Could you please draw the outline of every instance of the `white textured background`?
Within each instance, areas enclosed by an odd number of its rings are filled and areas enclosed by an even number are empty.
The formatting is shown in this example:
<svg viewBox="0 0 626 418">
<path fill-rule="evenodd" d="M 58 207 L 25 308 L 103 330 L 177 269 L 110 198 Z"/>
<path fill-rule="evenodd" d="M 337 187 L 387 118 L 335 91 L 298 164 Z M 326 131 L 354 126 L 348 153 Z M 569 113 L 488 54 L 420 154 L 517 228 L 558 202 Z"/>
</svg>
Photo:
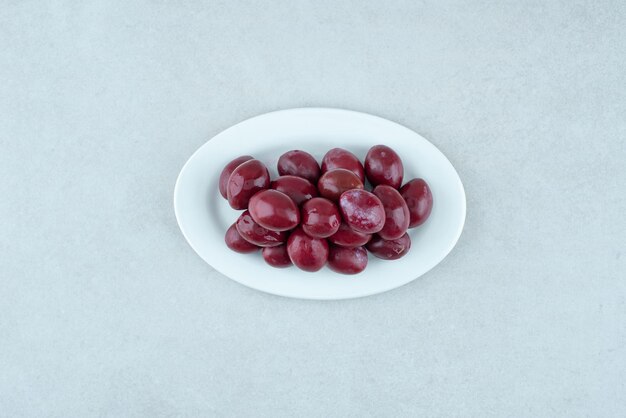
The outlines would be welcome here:
<svg viewBox="0 0 626 418">
<path fill-rule="evenodd" d="M 626 10 L 624 1 L 293 1 L 278 2 L 4 1 L 0 10 L 0 413 L 4 417 L 188 417 L 201 416 L 296 417 L 504 416 L 620 417 L 626 414 Z M 468 223 L 457 247 L 441 265 L 410 285 L 372 298 L 330 303 L 284 299 L 249 290 L 213 271 L 188 247 L 176 225 L 172 205 L 174 180 L 187 158 L 210 137 L 238 121 L 268 111 L 299 106 L 329 106 L 365 111 L 395 120 L 426 136 L 450 158 L 463 180 L 468 198 Z"/>
</svg>

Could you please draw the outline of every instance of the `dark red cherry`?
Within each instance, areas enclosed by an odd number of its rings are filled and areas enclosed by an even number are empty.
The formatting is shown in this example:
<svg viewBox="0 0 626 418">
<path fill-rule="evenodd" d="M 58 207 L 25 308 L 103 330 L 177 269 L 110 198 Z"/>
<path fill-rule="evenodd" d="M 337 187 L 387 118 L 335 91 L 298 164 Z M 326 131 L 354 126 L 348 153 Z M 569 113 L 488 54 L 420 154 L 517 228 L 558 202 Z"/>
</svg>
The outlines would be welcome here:
<svg viewBox="0 0 626 418">
<path fill-rule="evenodd" d="M 373 190 L 373 194 L 377 196 L 382 202 L 385 212 L 385 223 L 383 229 L 377 233 L 384 239 L 389 240 L 400 238 L 408 229 L 410 219 L 409 210 L 405 201 L 399 192 L 391 186 L 385 185 L 379 185 Z"/>
<path fill-rule="evenodd" d="M 289 237 L 287 245 L 287 251 L 292 262 L 299 268 L 305 271 L 312 272 L 320 270 L 327 262 L 329 251 L 328 243 L 325 239 L 313 238 L 306 234 L 300 227 L 293 231 Z"/>
<path fill-rule="evenodd" d="M 277 168 L 279 175 L 292 175 L 304 178 L 315 184 L 320 176 L 320 168 L 317 162 L 313 156 L 305 151 L 297 150 L 293 150 L 288 152 L 287 152 L 280 157 L 277 164 Z"/>
<path fill-rule="evenodd" d="M 257 251 L 259 247 L 245 240 L 239 233 L 236 228 L 236 224 L 234 222 L 227 230 L 225 236 L 225 242 L 228 247 L 232 250 L 239 253 L 249 253 Z"/>
<path fill-rule="evenodd" d="M 236 167 L 229 178 L 227 186 L 227 195 L 230 206 L 235 209 L 239 210 L 247 208 L 250 198 L 258 191 L 269 188 L 270 178 L 269 173 L 265 165 L 258 160 L 253 159 L 245 162 Z"/>
<path fill-rule="evenodd" d="M 401 258 L 410 250 L 411 242 L 409 235 L 405 233 L 402 237 L 394 240 L 385 240 L 378 235 L 375 235 L 372 239 L 365 247 L 376 257 L 386 260 L 393 260 Z"/>
<path fill-rule="evenodd" d="M 274 267 L 279 268 L 283 268 L 291 266 L 292 264 L 287 252 L 287 245 L 280 245 L 275 247 L 266 247 L 262 249 L 262 253 L 263 257 L 267 264 Z"/>
<path fill-rule="evenodd" d="M 263 190 L 255 194 L 249 201 L 249 211 L 252 217 L 257 223 L 263 227 L 273 231 L 284 231 L 292 229 L 298 225 L 300 221 L 300 212 L 298 207 L 290 197 L 283 193 L 276 190 L 268 189 L 270 190 Z"/>
<path fill-rule="evenodd" d="M 339 204 L 343 218 L 350 228 L 358 232 L 369 234 L 377 232 L 383 228 L 385 221 L 385 211 L 380 199 L 368 191 L 357 189 L 344 192 L 340 197 Z"/>
<path fill-rule="evenodd" d="M 335 246 L 331 246 L 329 251 L 328 264 L 330 269 L 341 274 L 349 274 L 351 275 L 360 273 L 366 268 L 368 261 L 367 251 L 362 247 L 348 248 Z"/>
<path fill-rule="evenodd" d="M 433 205 L 433 197 L 430 189 L 427 183 L 422 179 L 413 179 L 408 182 L 400 189 L 400 193 L 406 202 L 410 213 L 410 219 L 409 228 L 413 228 L 422 224 L 429 218 Z"/>
<path fill-rule="evenodd" d="M 401 186 L 404 172 L 402 161 L 396 152 L 389 147 L 384 145 L 377 145 L 370 148 L 365 159 L 365 171 L 368 179 L 373 186 L 382 184 L 390 186 L 397 189 Z"/>
<path fill-rule="evenodd" d="M 310 199 L 318 196 L 317 188 L 310 182 L 304 178 L 290 175 L 279 176 L 276 180 L 271 182 L 270 187 L 288 195 L 298 206 Z"/>
<path fill-rule="evenodd" d="M 353 153 L 341 148 L 333 148 L 327 152 L 323 158 L 321 166 L 321 172 L 324 173 L 339 168 L 346 169 L 353 172 L 364 184 L 365 180 L 365 175 L 363 166 L 358 158 Z"/>
<path fill-rule="evenodd" d="M 301 210 L 302 228 L 309 236 L 317 238 L 326 238 L 336 233 L 341 223 L 341 216 L 337 207 L 334 203 L 327 199 L 321 197 L 317 197 L 309 200 L 303 204 Z"/>
<path fill-rule="evenodd" d="M 366 234 L 352 230 L 346 223 L 342 223 L 339 228 L 337 232 L 328 238 L 329 241 L 334 244 L 339 246 L 351 248 L 362 246 L 366 244 L 372 238 L 372 234 Z"/>
<path fill-rule="evenodd" d="M 231 161 L 225 166 L 220 175 L 219 182 L 219 190 L 221 195 L 227 200 L 227 186 L 229 178 L 232 173 L 238 166 L 244 162 L 245 162 L 254 158 L 252 156 L 244 155 L 246 156 L 241 156 Z"/>
<path fill-rule="evenodd" d="M 321 196 L 334 201 L 338 201 L 342 193 L 348 190 L 355 189 L 363 189 L 363 184 L 356 174 L 351 171 L 344 169 L 333 169 L 333 170 L 325 172 L 318 181 L 318 189 Z"/>
<path fill-rule="evenodd" d="M 240 235 L 247 241 L 255 245 L 262 247 L 269 247 L 281 245 L 286 241 L 288 233 L 284 232 L 271 231 L 261 226 L 255 222 L 247 209 L 241 215 L 236 222 L 236 228 Z"/>
</svg>

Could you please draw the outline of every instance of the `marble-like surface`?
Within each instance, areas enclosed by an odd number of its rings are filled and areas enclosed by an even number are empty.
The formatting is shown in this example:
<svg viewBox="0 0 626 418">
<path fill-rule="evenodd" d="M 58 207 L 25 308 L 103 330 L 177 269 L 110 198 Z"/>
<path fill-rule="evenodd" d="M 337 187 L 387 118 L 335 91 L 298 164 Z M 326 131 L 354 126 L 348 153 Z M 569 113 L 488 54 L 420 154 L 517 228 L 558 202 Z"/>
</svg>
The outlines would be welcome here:
<svg viewBox="0 0 626 418">
<path fill-rule="evenodd" d="M 624 1 L 393 1 L 389 2 L 335 1 L 248 2 L 236 1 L 88 1 L 3 2 L 0 18 L 0 415 L 10 417 L 185 417 L 206 416 L 293 417 L 509 416 L 618 417 L 626 415 L 626 7 Z M 464 182 L 468 198 L 467 224 L 458 246 L 438 268 L 405 287 L 375 297 L 331 303 L 284 299 L 249 290 L 215 272 L 188 247 L 177 227 L 172 207 L 173 184 L 185 160 L 208 138 L 240 120 L 272 110 L 305 106 L 341 107 L 372 113 L 400 122 L 429 138 L 452 160 Z"/>
</svg>

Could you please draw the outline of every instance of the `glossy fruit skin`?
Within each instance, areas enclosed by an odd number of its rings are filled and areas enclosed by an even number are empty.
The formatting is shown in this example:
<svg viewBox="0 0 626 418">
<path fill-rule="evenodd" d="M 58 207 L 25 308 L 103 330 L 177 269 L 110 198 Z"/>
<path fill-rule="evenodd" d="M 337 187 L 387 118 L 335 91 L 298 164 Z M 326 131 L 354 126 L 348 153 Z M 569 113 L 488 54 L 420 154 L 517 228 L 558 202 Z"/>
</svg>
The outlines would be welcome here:
<svg viewBox="0 0 626 418">
<path fill-rule="evenodd" d="M 316 238 L 326 238 L 336 233 L 341 223 L 341 216 L 337 207 L 332 201 L 321 197 L 317 197 L 309 200 L 302 205 L 301 212 L 301 223 L 303 231 L 310 236 Z"/>
<path fill-rule="evenodd" d="M 228 248 L 236 252 L 245 254 L 246 253 L 250 253 L 258 251 L 259 247 L 246 241 L 239 233 L 236 228 L 236 223 L 233 223 L 226 232 L 224 240 Z"/>
<path fill-rule="evenodd" d="M 314 197 L 318 196 L 317 188 L 310 182 L 304 178 L 290 175 L 285 175 L 277 178 L 271 182 L 270 187 L 287 195 L 299 206 L 306 201 Z"/>
<path fill-rule="evenodd" d="M 245 162 L 236 167 L 229 178 L 227 186 L 227 195 L 230 206 L 234 209 L 239 210 L 246 209 L 250 199 L 254 194 L 261 190 L 269 188 L 270 178 L 269 173 L 265 165 L 258 160 L 253 159 Z"/>
<path fill-rule="evenodd" d="M 344 222 L 355 231 L 370 234 L 378 232 L 384 227 L 385 219 L 385 212 L 381 200 L 373 194 L 368 191 L 357 189 L 344 192 L 340 197 L 339 204 Z"/>
<path fill-rule="evenodd" d="M 291 266 L 292 264 L 287 252 L 287 245 L 280 245 L 275 247 L 266 247 L 262 249 L 262 255 L 267 264 L 273 267 L 280 268 L 285 268 Z"/>
<path fill-rule="evenodd" d="M 368 259 L 367 251 L 362 247 L 349 248 L 334 246 L 331 245 L 328 258 L 328 264 L 330 269 L 338 273 L 351 275 L 360 273 L 367 267 Z"/>
<path fill-rule="evenodd" d="M 248 209 L 254 221 L 263 227 L 273 231 L 286 231 L 295 228 L 300 222 L 300 212 L 298 207 L 290 197 L 280 191 L 269 189 L 257 192 L 249 201 Z"/>
<path fill-rule="evenodd" d="M 406 202 L 410 213 L 410 219 L 409 228 L 413 228 L 422 224 L 427 220 L 431 213 L 433 205 L 433 197 L 430 189 L 427 183 L 422 179 L 412 179 L 400 188 L 400 193 Z"/>
<path fill-rule="evenodd" d="M 277 168 L 279 175 L 291 175 L 304 178 L 314 184 L 316 183 L 320 175 L 320 168 L 315 158 L 310 154 L 304 151 L 298 150 L 293 150 L 285 153 L 280 157 L 277 164 Z"/>
<path fill-rule="evenodd" d="M 366 244 L 371 240 L 372 236 L 371 234 L 366 234 L 352 230 L 346 223 L 342 223 L 339 228 L 337 232 L 328 238 L 328 239 L 332 244 L 348 248 L 360 247 Z"/>
<path fill-rule="evenodd" d="M 372 239 L 365 247 L 376 257 L 386 260 L 393 260 L 401 258 L 410 251 L 411 243 L 409 235 L 405 233 L 402 237 L 394 240 L 385 240 L 378 235 L 375 235 Z"/>
<path fill-rule="evenodd" d="M 368 179 L 373 186 L 383 184 L 388 185 L 396 189 L 400 187 L 402 183 L 404 173 L 402 161 L 396 152 L 389 147 L 384 145 L 377 145 L 370 148 L 365 159 L 365 171 Z"/>
<path fill-rule="evenodd" d="M 220 175 L 219 182 L 219 190 L 221 195 L 227 200 L 227 186 L 230 176 L 235 169 L 241 164 L 249 160 L 253 159 L 253 157 L 248 155 L 238 157 L 231 161 L 225 166 Z"/>
<path fill-rule="evenodd" d="M 357 175 L 352 171 L 344 169 L 334 169 L 324 173 L 318 181 L 318 189 L 321 196 L 333 201 L 338 201 L 342 193 L 348 190 L 355 189 L 363 189 L 364 185 Z"/>
<path fill-rule="evenodd" d="M 385 223 L 383 228 L 377 233 L 380 237 L 386 240 L 391 240 L 399 238 L 406 233 L 409 226 L 410 216 L 408 207 L 404 199 L 398 191 L 391 186 L 383 185 L 379 185 L 371 192 L 380 199 L 383 205 L 385 212 Z"/>
<path fill-rule="evenodd" d="M 309 236 L 299 227 L 293 231 L 289 237 L 287 244 L 287 249 L 289 257 L 296 266 L 304 271 L 313 272 L 320 270 L 327 263 L 329 252 L 329 245 L 325 239 L 314 238 Z"/>
<path fill-rule="evenodd" d="M 358 158 L 353 153 L 341 148 L 333 148 L 326 153 L 322 160 L 321 169 L 322 173 L 324 173 L 339 168 L 346 169 L 353 172 L 364 184 L 365 180 L 365 174 L 363 166 Z"/>
<path fill-rule="evenodd" d="M 271 231 L 257 224 L 253 219 L 248 210 L 245 210 L 240 216 L 236 222 L 236 227 L 241 237 L 252 244 L 262 247 L 271 247 L 283 244 L 287 240 L 288 232 L 281 232 Z"/>
</svg>

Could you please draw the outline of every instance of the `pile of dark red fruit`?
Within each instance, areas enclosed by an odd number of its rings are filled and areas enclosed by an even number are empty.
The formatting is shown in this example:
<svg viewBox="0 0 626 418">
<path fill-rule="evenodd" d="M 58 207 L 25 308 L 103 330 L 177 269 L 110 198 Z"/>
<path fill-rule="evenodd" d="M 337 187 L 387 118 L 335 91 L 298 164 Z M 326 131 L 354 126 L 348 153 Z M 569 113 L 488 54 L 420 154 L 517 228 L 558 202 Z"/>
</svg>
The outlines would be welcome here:
<svg viewBox="0 0 626 418">
<path fill-rule="evenodd" d="M 345 274 L 355 274 L 365 270 L 368 260 L 367 248 L 375 257 L 387 260 L 399 259 L 409 251 L 411 242 L 406 230 L 423 224 L 430 214 L 433 202 L 430 189 L 424 179 L 412 179 L 401 187 L 404 173 L 402 161 L 395 151 L 385 145 L 377 145 L 368 150 L 364 166 L 355 155 L 341 148 L 330 149 L 323 158 L 321 167 L 311 154 L 298 150 L 289 151 L 281 156 L 277 165 L 279 177 L 271 181 L 266 165 L 250 156 L 241 156 L 230 162 L 222 171 L 219 182 L 220 192 L 234 210 L 245 210 L 238 219 L 226 232 L 225 241 L 229 248 L 240 253 L 256 252 L 260 247 L 265 261 L 273 267 L 289 267 L 292 263 L 303 270 L 311 272 L 318 271 L 327 263 L 333 271 Z M 366 189 L 366 177 L 373 188 L 371 192 Z"/>
</svg>

